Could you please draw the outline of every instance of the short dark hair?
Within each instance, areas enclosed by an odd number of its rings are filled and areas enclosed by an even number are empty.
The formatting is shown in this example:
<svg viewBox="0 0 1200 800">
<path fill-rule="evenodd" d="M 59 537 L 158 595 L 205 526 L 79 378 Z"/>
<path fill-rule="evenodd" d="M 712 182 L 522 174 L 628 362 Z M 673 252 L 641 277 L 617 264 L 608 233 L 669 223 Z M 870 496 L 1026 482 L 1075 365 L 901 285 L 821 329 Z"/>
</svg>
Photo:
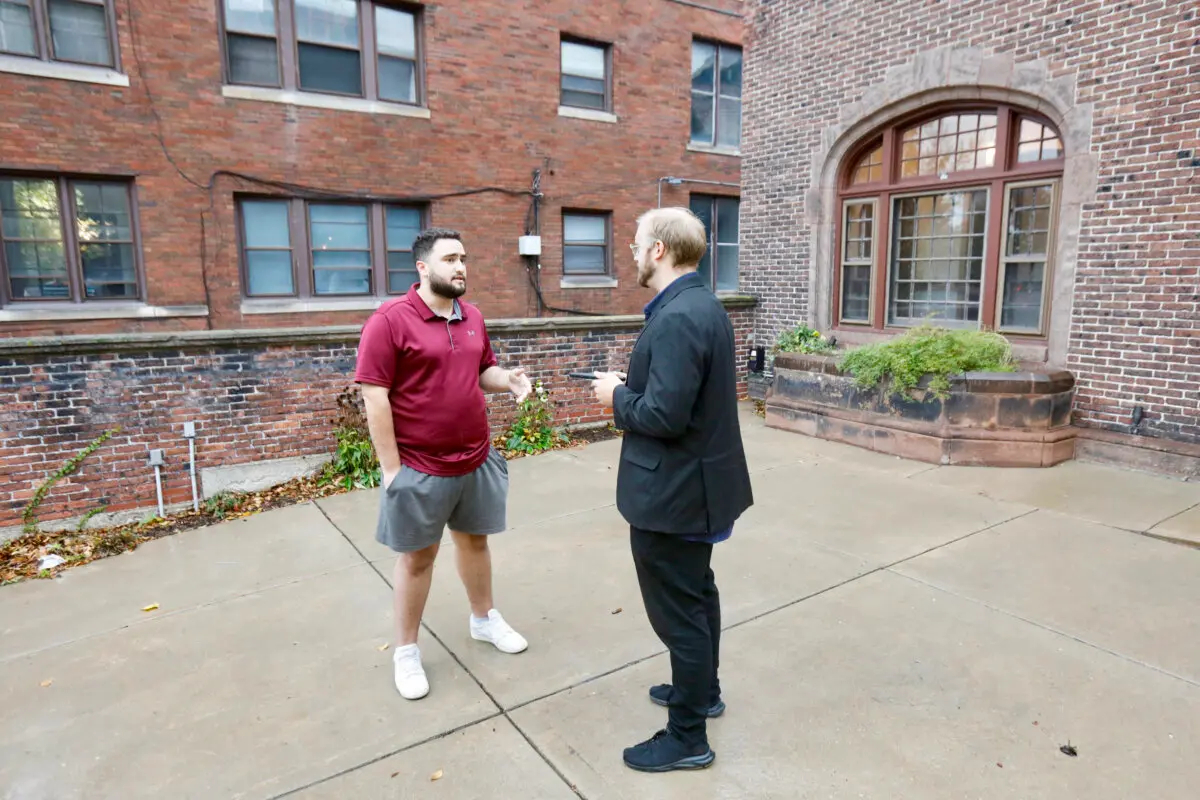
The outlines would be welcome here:
<svg viewBox="0 0 1200 800">
<path fill-rule="evenodd" d="M 439 228 L 429 228 L 421 231 L 414 240 L 412 248 L 415 261 L 426 261 L 438 241 L 449 239 L 461 242 L 462 238 L 459 232 L 451 229 Z"/>
</svg>

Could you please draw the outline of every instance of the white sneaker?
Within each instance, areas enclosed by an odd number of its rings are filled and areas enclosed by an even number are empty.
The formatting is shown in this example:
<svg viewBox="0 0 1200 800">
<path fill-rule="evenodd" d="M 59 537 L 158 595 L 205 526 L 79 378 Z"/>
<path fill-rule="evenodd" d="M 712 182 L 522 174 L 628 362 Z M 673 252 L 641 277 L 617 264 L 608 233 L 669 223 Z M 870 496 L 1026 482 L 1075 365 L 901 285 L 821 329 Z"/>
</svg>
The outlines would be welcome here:
<svg viewBox="0 0 1200 800">
<path fill-rule="evenodd" d="M 415 644 L 396 648 L 393 655 L 395 684 L 400 695 L 406 699 L 413 700 L 422 698 L 429 693 L 429 685 L 422 665 L 419 647 Z"/>
<path fill-rule="evenodd" d="M 472 614 L 470 622 L 470 632 L 473 639 L 492 643 L 496 648 L 505 653 L 514 654 L 524 651 L 528 646 L 527 641 L 509 625 L 505 621 L 497 610 L 493 609 L 489 611 L 487 619 L 482 621 L 476 621 Z"/>
</svg>

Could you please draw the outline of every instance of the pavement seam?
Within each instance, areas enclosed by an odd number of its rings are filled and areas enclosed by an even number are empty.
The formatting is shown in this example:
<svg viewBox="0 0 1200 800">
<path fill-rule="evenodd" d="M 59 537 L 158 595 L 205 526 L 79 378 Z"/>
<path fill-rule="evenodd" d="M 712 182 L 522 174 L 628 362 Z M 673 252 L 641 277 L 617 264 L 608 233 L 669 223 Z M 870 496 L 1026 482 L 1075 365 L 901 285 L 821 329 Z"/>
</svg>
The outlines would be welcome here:
<svg viewBox="0 0 1200 800">
<path fill-rule="evenodd" d="M 422 619 L 421 628 L 443 647 L 456 663 L 474 682 L 496 708 L 498 712 L 479 722 L 500 717 L 505 718 L 544 762 L 580 800 L 587 799 L 566 776 L 532 740 L 528 734 L 514 721 L 504 707 L 450 646 Z M 376 573 L 391 592 L 395 589 L 386 576 L 379 569 L 376 564 L 369 560 L 342 529 L 330 518 L 323 508 L 318 505 L 320 511 L 330 523 L 350 544 L 369 567 Z M 309 785 L 315 785 L 379 761 L 380 757 Z M 456 731 L 451 731 L 426 741 L 440 738 Z M 458 730 L 468 726 L 461 726 Z"/>
<path fill-rule="evenodd" d="M 888 568 L 890 573 L 964 601 L 972 603 L 1046 631 L 1115 657 L 1138 666 L 1146 668 L 1195 687 L 1200 687 L 1200 681 L 1177 674 L 1158 666 L 1108 648 L 1068 632 L 999 607 L 979 599 L 967 596 L 932 582 Z"/>
<path fill-rule="evenodd" d="M 1151 534 L 1156 528 L 1180 517 L 1200 507 L 1200 501 L 1182 510 L 1148 526 L 1145 530 L 1140 532 Z"/>
</svg>

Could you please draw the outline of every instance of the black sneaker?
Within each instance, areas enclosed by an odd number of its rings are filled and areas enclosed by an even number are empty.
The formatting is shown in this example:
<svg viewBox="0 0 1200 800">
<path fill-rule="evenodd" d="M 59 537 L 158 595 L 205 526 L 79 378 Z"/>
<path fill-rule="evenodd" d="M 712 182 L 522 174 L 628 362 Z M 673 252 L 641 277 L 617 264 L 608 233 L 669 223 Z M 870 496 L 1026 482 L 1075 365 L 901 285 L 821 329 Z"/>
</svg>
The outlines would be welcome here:
<svg viewBox="0 0 1200 800">
<path fill-rule="evenodd" d="M 665 707 L 669 707 L 671 698 L 673 693 L 673 687 L 669 684 L 662 684 L 651 687 L 649 691 L 650 698 L 653 703 Z M 718 698 L 710 707 L 707 711 L 707 718 L 715 718 L 721 716 L 726 709 L 725 703 Z"/>
<path fill-rule="evenodd" d="M 665 772 L 675 770 L 690 770 L 707 768 L 715 759 L 715 754 L 707 743 L 696 746 L 689 746 L 665 729 L 655 734 L 650 740 L 624 750 L 623 758 L 626 765 L 635 770 L 646 772 Z"/>
</svg>

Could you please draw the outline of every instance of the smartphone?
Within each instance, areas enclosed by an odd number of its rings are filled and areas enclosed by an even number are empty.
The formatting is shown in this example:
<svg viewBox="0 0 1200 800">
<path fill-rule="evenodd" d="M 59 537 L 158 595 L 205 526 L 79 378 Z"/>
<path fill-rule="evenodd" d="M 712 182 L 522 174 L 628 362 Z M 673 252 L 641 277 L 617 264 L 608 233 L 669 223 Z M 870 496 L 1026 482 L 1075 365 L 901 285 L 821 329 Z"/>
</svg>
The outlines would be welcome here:
<svg viewBox="0 0 1200 800">
<path fill-rule="evenodd" d="M 568 377 L 584 380 L 595 380 L 596 376 L 594 372 L 571 372 Z"/>
</svg>

